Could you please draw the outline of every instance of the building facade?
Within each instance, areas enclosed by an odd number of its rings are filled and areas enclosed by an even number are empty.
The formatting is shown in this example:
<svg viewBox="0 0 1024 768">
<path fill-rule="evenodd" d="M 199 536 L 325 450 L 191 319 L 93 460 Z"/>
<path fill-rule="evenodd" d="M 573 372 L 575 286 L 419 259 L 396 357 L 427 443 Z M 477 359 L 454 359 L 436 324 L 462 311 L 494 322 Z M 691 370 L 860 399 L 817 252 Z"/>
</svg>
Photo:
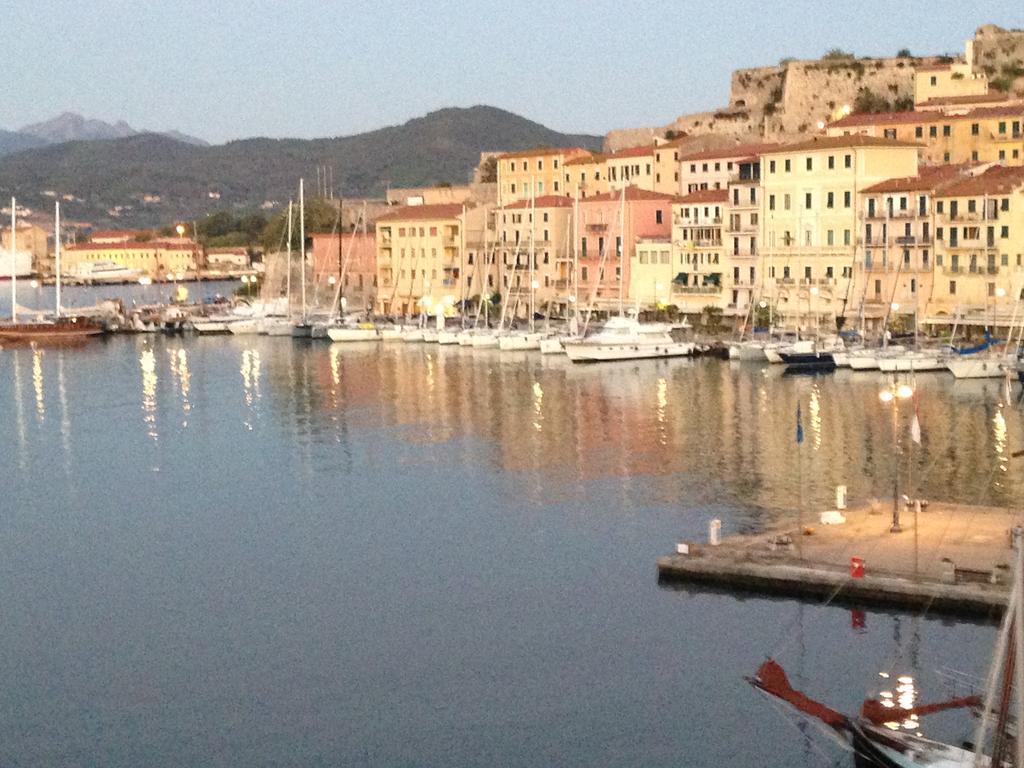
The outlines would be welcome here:
<svg viewBox="0 0 1024 768">
<path fill-rule="evenodd" d="M 520 200 L 543 196 L 564 194 L 564 166 L 566 161 L 590 153 L 582 148 L 541 148 L 507 153 L 497 156 L 498 205 L 504 205 Z"/>
</svg>

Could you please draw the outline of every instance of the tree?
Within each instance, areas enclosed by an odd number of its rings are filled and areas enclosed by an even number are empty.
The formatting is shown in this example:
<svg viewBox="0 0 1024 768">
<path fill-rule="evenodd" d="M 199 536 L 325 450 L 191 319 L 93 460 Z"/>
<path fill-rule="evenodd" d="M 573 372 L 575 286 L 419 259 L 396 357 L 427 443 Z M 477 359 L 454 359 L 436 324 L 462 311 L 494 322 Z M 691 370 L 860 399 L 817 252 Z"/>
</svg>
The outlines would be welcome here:
<svg viewBox="0 0 1024 768">
<path fill-rule="evenodd" d="M 480 166 L 480 179 L 481 183 L 497 183 L 497 156 L 491 156 L 484 161 Z"/>
<path fill-rule="evenodd" d="M 839 48 L 832 48 L 824 54 L 823 59 L 826 60 L 849 59 L 855 58 L 854 54 L 843 50 Z"/>
<path fill-rule="evenodd" d="M 340 211 L 334 203 L 323 198 L 310 198 L 305 200 L 305 231 L 307 235 L 314 232 L 338 232 L 340 225 Z M 286 205 L 282 210 L 267 223 L 261 234 L 262 244 L 267 251 L 276 251 L 285 246 L 287 227 L 288 209 Z M 294 250 L 300 246 L 299 236 L 300 230 L 298 218 L 299 213 L 297 204 L 293 208 L 293 233 L 291 245 Z"/>
<path fill-rule="evenodd" d="M 910 50 L 906 48 L 902 48 L 896 54 L 897 58 L 913 58 Z"/>
<path fill-rule="evenodd" d="M 891 111 L 891 104 L 883 97 L 876 94 L 867 87 L 861 87 L 858 92 L 853 106 L 855 112 L 862 113 L 869 113 L 886 112 Z"/>
</svg>

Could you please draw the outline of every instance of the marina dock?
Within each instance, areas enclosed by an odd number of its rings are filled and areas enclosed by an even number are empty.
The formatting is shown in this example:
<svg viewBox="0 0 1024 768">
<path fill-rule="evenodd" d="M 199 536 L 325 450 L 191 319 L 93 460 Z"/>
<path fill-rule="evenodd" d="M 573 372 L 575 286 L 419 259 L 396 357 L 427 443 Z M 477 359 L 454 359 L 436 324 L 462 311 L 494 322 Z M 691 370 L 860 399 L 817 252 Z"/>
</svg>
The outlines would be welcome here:
<svg viewBox="0 0 1024 768">
<path fill-rule="evenodd" d="M 893 519 L 891 501 L 844 509 L 845 523 L 821 524 L 819 516 L 806 516 L 802 530 L 794 513 L 779 525 L 761 533 L 726 536 L 718 546 L 685 543 L 688 554 L 677 553 L 657 559 L 659 579 L 665 585 L 694 583 L 737 591 L 810 597 L 846 603 L 878 605 L 955 614 L 1000 615 L 1008 597 L 1008 584 L 1016 553 L 1010 543 L 1016 528 L 1022 524 L 1022 515 L 1004 509 L 954 504 L 930 503 L 917 514 L 907 505 L 900 512 L 901 533 L 890 533 Z"/>
</svg>

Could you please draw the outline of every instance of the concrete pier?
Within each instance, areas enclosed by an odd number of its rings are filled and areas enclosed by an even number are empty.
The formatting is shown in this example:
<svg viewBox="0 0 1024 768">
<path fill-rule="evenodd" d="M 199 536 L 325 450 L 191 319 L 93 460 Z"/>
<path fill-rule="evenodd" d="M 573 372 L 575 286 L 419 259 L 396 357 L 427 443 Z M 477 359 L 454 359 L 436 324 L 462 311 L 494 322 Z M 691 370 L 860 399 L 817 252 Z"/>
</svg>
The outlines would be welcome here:
<svg viewBox="0 0 1024 768">
<path fill-rule="evenodd" d="M 901 509 L 901 533 L 892 533 L 892 501 L 843 510 L 847 522 L 836 525 L 821 524 L 819 514 L 806 514 L 802 531 L 793 514 L 785 524 L 759 534 L 726 536 L 719 546 L 691 545 L 689 554 L 673 554 L 658 559 L 659 579 L 665 582 L 689 582 L 709 584 L 735 590 L 818 597 L 824 599 L 961 614 L 999 615 L 1005 605 L 1016 552 L 1011 546 L 1011 530 L 1024 523 L 1023 515 L 998 508 L 932 503 L 916 515 L 911 507 Z M 863 559 L 863 577 L 852 576 L 851 558 Z"/>
</svg>

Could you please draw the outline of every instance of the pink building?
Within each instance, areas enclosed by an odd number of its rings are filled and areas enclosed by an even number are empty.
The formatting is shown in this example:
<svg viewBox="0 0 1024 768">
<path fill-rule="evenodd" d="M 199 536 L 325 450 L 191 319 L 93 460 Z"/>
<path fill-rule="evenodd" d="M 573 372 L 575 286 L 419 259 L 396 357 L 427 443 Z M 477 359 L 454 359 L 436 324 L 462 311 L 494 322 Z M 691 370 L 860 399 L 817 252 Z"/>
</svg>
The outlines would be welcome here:
<svg viewBox="0 0 1024 768">
<path fill-rule="evenodd" d="M 339 240 L 338 234 L 316 233 L 311 236 L 314 279 L 317 284 L 335 286 L 338 281 L 342 282 L 341 296 L 347 299 L 348 309 L 355 311 L 373 305 L 377 292 L 376 247 L 374 233 L 342 233 Z"/>
<path fill-rule="evenodd" d="M 640 189 L 634 185 L 626 189 L 583 199 L 579 203 L 579 230 L 577 234 L 579 305 L 582 309 L 591 306 L 600 310 L 613 310 L 618 309 L 621 283 L 621 294 L 625 302 L 629 303 L 630 265 L 638 238 L 670 238 L 672 229 L 672 205 L 675 196 Z"/>
</svg>

